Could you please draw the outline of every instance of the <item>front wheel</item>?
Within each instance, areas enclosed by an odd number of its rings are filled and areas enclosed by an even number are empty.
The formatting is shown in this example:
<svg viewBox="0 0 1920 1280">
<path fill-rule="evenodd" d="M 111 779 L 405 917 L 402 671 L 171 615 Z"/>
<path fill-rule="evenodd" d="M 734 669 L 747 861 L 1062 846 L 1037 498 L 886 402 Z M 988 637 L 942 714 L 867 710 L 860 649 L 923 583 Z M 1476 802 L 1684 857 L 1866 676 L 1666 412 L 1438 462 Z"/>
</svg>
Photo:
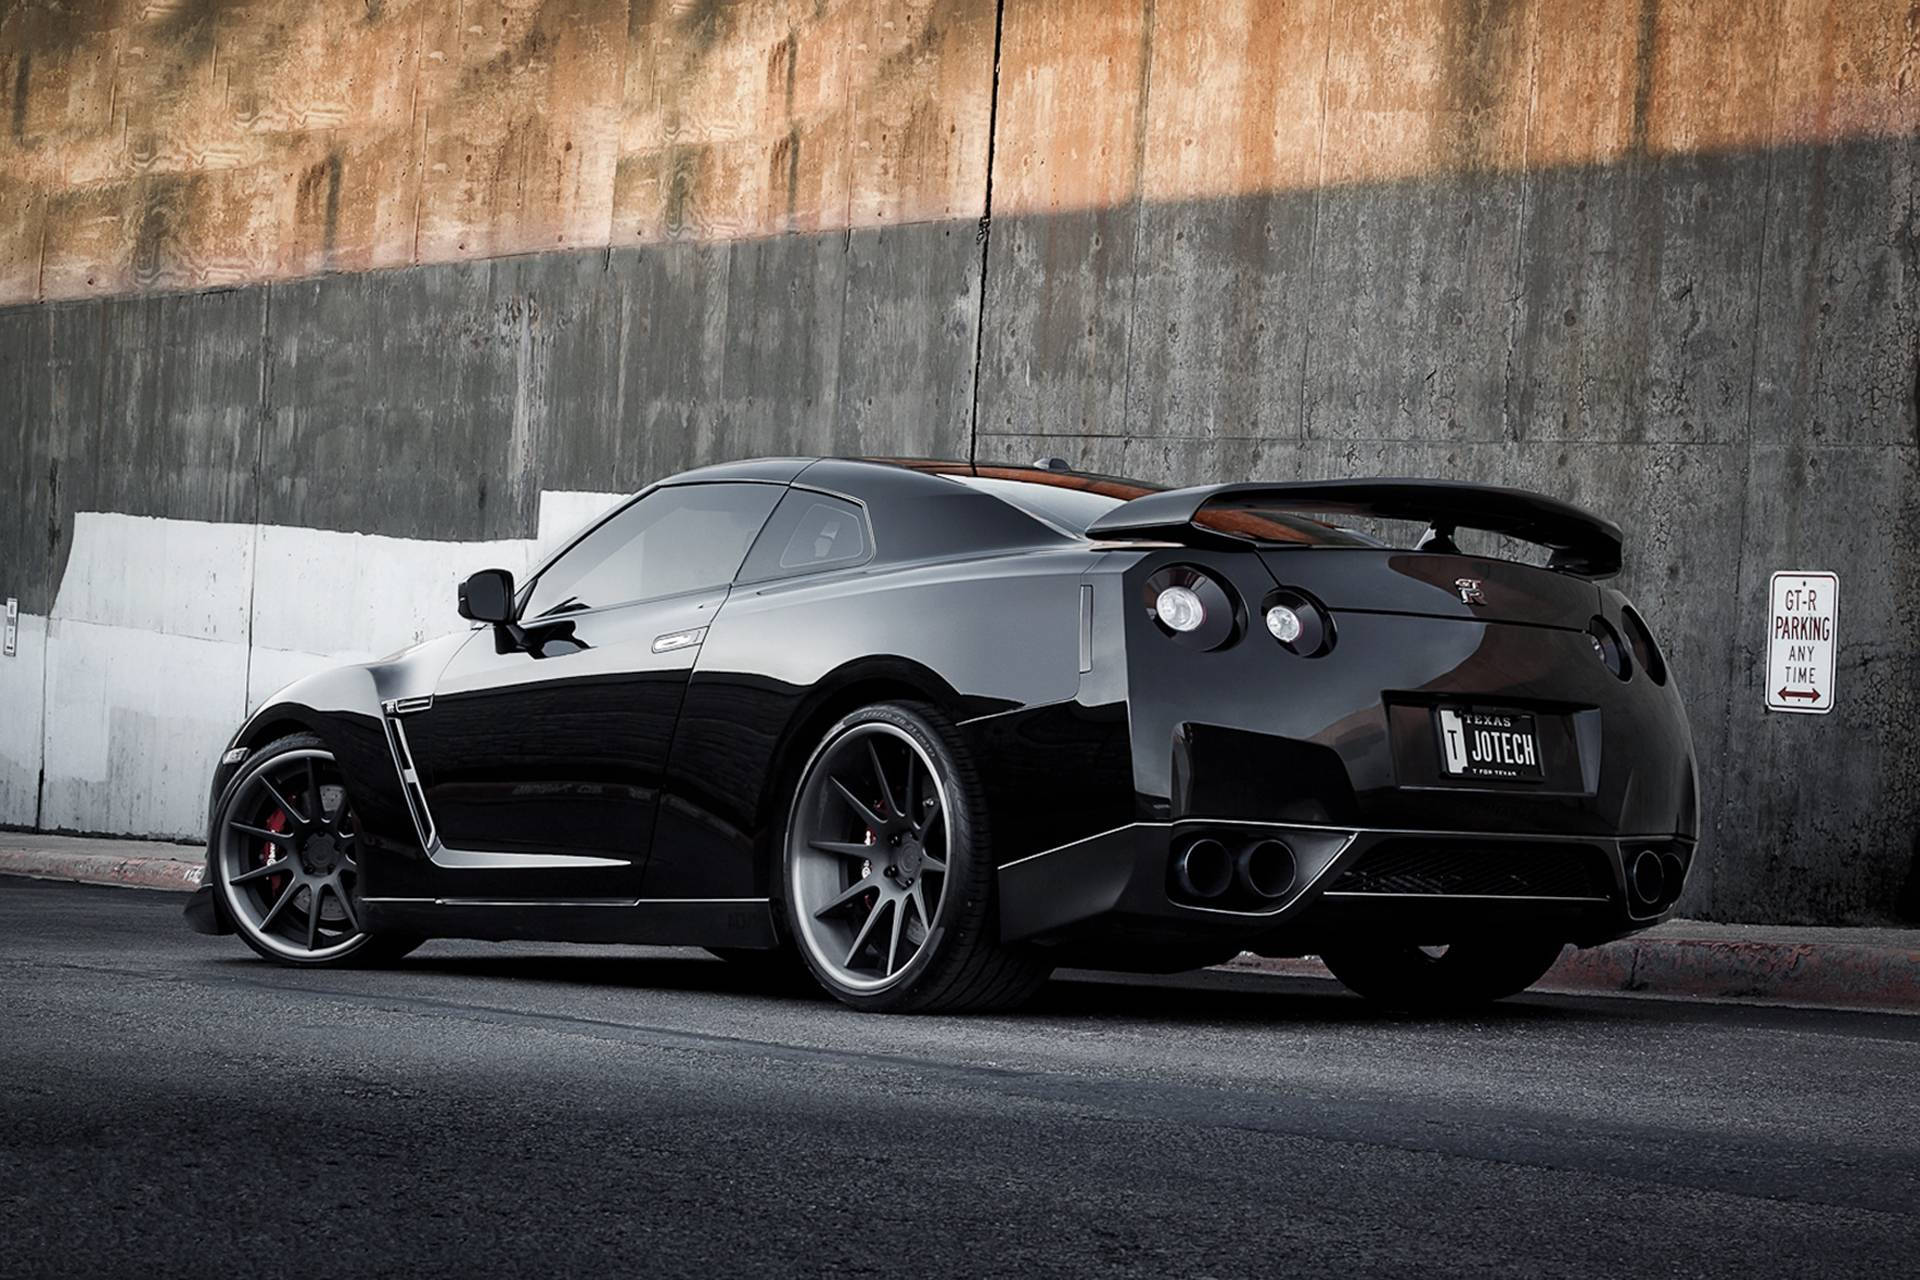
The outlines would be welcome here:
<svg viewBox="0 0 1920 1280">
<path fill-rule="evenodd" d="M 1559 957 L 1564 944 L 1558 938 L 1522 936 L 1472 939 L 1437 948 L 1404 943 L 1360 944 L 1324 950 L 1321 958 L 1335 977 L 1356 994 L 1381 1005 L 1425 1011 L 1458 1011 L 1483 1005 L 1521 992 L 1540 979 Z"/>
<path fill-rule="evenodd" d="M 418 939 L 368 933 L 362 926 L 359 902 L 359 831 L 338 766 L 323 739 L 304 733 L 282 738 L 256 752 L 223 797 L 214 825 L 209 870 L 216 895 L 245 944 L 267 959 L 293 966 L 366 965 L 398 959 L 418 945 Z"/>
<path fill-rule="evenodd" d="M 1043 985 L 1051 966 L 1035 948 L 1000 943 L 984 798 L 956 731 L 934 707 L 917 703 L 884 703 L 863 708 L 832 725 L 800 776 L 783 843 L 782 883 L 787 923 L 808 968 L 826 991 L 853 1008 L 884 1012 L 980 1010 L 1015 1006 Z"/>
</svg>

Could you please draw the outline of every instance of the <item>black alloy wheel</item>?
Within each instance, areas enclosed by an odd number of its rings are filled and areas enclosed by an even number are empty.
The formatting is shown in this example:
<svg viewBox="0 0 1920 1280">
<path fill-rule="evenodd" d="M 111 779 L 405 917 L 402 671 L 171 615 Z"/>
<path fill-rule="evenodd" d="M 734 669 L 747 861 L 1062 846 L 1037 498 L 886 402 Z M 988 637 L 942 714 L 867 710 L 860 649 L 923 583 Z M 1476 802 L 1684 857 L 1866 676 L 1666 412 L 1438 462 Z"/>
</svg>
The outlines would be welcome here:
<svg viewBox="0 0 1920 1280">
<path fill-rule="evenodd" d="M 827 733 L 801 775 L 787 826 L 782 879 L 788 927 L 808 968 L 829 993 L 853 1007 L 878 1011 L 973 1010 L 1010 1007 L 1030 996 L 1052 967 L 1034 947 L 1001 944 L 993 898 L 996 877 L 985 829 L 985 804 L 958 735 L 936 708 L 921 703 L 883 703 L 864 708 L 840 720 Z"/>
<path fill-rule="evenodd" d="M 419 944 L 417 940 L 372 934 L 363 927 L 359 902 L 358 827 L 338 766 L 323 741 L 311 733 L 284 737 L 255 753 L 224 795 L 214 827 L 209 868 L 221 903 L 244 942 L 263 957 L 288 965 L 315 966 L 396 960 Z"/>
</svg>

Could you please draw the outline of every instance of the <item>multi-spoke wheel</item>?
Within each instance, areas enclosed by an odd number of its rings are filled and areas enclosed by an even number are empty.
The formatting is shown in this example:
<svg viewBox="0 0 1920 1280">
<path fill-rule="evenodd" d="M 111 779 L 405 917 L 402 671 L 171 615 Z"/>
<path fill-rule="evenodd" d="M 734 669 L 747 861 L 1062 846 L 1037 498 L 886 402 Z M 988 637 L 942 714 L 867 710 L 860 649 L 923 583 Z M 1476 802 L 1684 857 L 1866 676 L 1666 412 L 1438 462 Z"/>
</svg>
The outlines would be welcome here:
<svg viewBox="0 0 1920 1280">
<path fill-rule="evenodd" d="M 1000 945 L 992 899 L 994 869 L 985 844 L 984 812 L 974 775 L 963 764 L 958 736 L 933 707 L 890 703 L 866 708 L 833 725 L 801 776 L 787 829 L 784 885 L 789 924 L 809 968 L 828 991 L 851 1005 L 879 1010 L 1002 1007 L 1024 998 L 1043 982 L 1049 967 L 1034 949 Z"/>
<path fill-rule="evenodd" d="M 288 964 L 321 964 L 395 958 L 416 944 L 409 940 L 369 934 L 362 926 L 358 904 L 358 828 L 334 757 L 317 736 L 301 734 L 284 738 L 259 751 L 224 796 L 213 835 L 214 849 L 210 864 L 221 900 L 244 941 L 265 957 Z"/>
</svg>

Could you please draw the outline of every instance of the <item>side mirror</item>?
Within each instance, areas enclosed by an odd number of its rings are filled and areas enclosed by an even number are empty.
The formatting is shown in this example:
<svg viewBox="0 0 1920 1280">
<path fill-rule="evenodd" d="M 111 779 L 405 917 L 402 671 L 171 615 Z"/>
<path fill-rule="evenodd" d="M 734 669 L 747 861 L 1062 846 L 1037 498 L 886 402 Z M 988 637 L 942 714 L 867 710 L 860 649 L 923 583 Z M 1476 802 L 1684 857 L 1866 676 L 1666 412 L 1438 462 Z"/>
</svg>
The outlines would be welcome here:
<svg viewBox="0 0 1920 1280">
<path fill-rule="evenodd" d="M 491 568 L 473 573 L 458 588 L 458 613 L 465 619 L 502 626 L 512 621 L 515 587 L 513 575 L 505 569 Z"/>
</svg>

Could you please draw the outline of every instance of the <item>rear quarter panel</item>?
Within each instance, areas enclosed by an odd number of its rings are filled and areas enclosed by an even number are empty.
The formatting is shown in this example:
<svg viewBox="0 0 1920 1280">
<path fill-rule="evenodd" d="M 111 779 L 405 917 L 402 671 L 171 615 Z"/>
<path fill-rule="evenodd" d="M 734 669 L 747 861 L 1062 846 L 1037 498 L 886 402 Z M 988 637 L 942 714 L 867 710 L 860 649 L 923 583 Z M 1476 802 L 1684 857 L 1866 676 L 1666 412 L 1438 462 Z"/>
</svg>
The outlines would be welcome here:
<svg viewBox="0 0 1920 1280">
<path fill-rule="evenodd" d="M 735 589 L 709 631 L 694 671 L 676 734 L 659 828 L 648 870 L 649 896 L 723 896 L 766 891 L 774 830 L 783 825 L 790 784 L 831 720 L 865 702 L 905 696 L 933 702 L 957 724 L 1074 700 L 1078 682 L 1080 577 L 1092 554 L 1083 547 L 1068 546 L 982 557 L 854 570 Z"/>
</svg>

